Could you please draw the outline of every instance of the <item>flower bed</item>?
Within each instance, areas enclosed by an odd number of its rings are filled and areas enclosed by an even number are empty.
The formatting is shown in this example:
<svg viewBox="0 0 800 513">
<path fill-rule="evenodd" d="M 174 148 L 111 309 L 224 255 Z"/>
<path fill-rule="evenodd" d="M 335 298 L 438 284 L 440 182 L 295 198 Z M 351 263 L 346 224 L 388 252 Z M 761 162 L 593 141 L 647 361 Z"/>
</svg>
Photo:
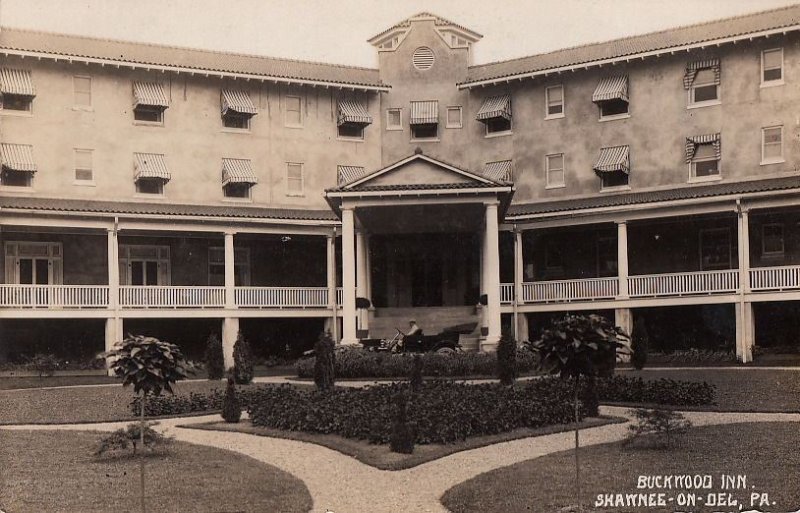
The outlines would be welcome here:
<svg viewBox="0 0 800 513">
<path fill-rule="evenodd" d="M 413 354 L 398 354 L 367 351 L 360 347 L 337 349 L 335 357 L 335 374 L 337 378 L 406 378 L 412 373 Z M 452 354 L 422 353 L 423 376 L 437 377 L 495 376 L 497 372 L 497 358 L 495 353 L 456 353 Z M 536 368 L 537 362 L 535 354 L 529 350 L 521 349 L 517 351 L 517 373 L 530 373 Z M 303 378 L 312 378 L 315 360 L 313 357 L 300 360 L 296 363 L 297 376 Z"/>
</svg>

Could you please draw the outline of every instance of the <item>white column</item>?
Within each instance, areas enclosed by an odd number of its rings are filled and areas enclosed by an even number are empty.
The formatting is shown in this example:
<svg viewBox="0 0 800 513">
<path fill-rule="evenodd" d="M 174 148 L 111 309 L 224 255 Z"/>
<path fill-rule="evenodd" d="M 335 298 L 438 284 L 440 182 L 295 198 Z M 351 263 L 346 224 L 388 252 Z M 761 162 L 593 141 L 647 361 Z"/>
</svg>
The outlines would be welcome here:
<svg viewBox="0 0 800 513">
<path fill-rule="evenodd" d="M 235 269 L 234 232 L 227 230 L 224 234 L 224 275 L 225 297 L 225 305 L 227 309 L 235 309 Z"/>
<path fill-rule="evenodd" d="M 479 290 L 481 295 L 487 294 L 487 287 L 486 283 L 488 274 L 487 266 L 488 262 L 486 255 L 488 242 L 485 231 L 481 236 L 480 270 Z M 488 309 L 487 305 L 479 305 L 480 327 L 480 339 L 482 343 L 488 334 Z"/>
<path fill-rule="evenodd" d="M 108 276 L 108 307 L 111 312 L 111 317 L 106 319 L 105 328 L 105 351 L 109 351 L 113 349 L 114 345 L 123 338 L 123 322 L 119 315 L 119 290 L 120 286 L 119 265 L 118 234 L 116 228 L 107 229 L 107 254 Z M 111 359 L 107 359 L 106 364 L 109 376 L 114 375 L 110 369 Z"/>
<path fill-rule="evenodd" d="M 618 229 L 618 268 L 619 290 L 619 298 L 626 299 L 629 297 L 628 284 L 629 271 L 628 256 L 627 221 L 621 221 L 617 223 Z"/>
<path fill-rule="evenodd" d="M 356 232 L 356 280 L 357 278 L 356 293 L 357 297 L 365 298 L 369 299 L 368 284 L 368 247 L 366 236 L 361 229 Z M 369 330 L 368 311 L 364 309 L 358 309 L 357 313 L 359 320 L 359 324 L 358 329 L 365 333 Z"/>
<path fill-rule="evenodd" d="M 486 205 L 485 234 L 486 243 L 485 262 L 484 269 L 486 273 L 485 282 L 487 298 L 486 317 L 487 315 L 488 332 L 481 349 L 487 351 L 495 351 L 501 335 L 500 283 L 499 246 L 498 211 L 498 203 L 491 203 Z"/>
<path fill-rule="evenodd" d="M 749 214 L 747 210 L 740 210 L 737 221 L 738 235 L 737 239 L 738 245 L 739 274 L 740 286 L 740 296 L 739 301 L 736 305 L 736 344 L 737 358 L 743 363 L 753 362 L 752 350 L 755 343 L 755 333 L 754 316 L 752 303 L 746 301 L 746 294 L 750 292 L 749 274 L 750 260 L 749 219 Z"/>
<path fill-rule="evenodd" d="M 626 334 L 631 335 L 633 328 L 633 322 L 632 313 L 631 309 L 627 308 L 616 308 L 615 311 L 615 325 L 623 329 Z"/>
<path fill-rule="evenodd" d="M 234 364 L 233 354 L 234 350 L 234 346 L 239 332 L 239 318 L 224 318 L 222 325 L 222 340 L 224 363 L 225 370 L 233 368 Z"/>
<path fill-rule="evenodd" d="M 353 207 L 342 207 L 342 257 L 343 279 L 343 311 L 342 344 L 357 344 L 358 340 L 356 336 L 356 310 L 355 306 L 356 290 L 355 236 L 354 215 Z"/>
<path fill-rule="evenodd" d="M 519 342 L 527 340 L 528 338 L 527 318 L 525 314 L 519 312 L 519 308 L 523 303 L 523 293 L 522 291 L 524 279 L 524 255 L 523 248 L 522 231 L 516 230 L 514 232 L 514 321 L 515 339 Z"/>
<path fill-rule="evenodd" d="M 331 316 L 326 325 L 334 341 L 338 341 L 337 304 L 336 296 L 337 291 L 336 282 L 335 240 L 334 233 L 326 235 L 326 250 L 327 272 L 328 306 L 331 312 Z"/>
<path fill-rule="evenodd" d="M 114 347 L 115 344 L 123 338 L 123 322 L 121 318 L 117 316 L 118 317 L 111 317 L 106 319 L 105 326 L 105 351 L 111 351 Z M 110 366 L 113 361 L 110 357 L 106 360 L 107 374 L 112 377 L 114 374 L 110 367 Z"/>
</svg>

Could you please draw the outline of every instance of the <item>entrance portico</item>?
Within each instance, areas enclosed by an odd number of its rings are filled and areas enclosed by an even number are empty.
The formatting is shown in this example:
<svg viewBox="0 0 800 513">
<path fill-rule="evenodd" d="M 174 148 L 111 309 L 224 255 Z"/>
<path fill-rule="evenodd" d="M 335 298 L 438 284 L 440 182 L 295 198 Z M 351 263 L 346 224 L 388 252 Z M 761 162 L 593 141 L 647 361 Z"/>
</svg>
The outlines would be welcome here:
<svg viewBox="0 0 800 513">
<path fill-rule="evenodd" d="M 328 202 L 342 220 L 343 322 L 342 344 L 356 344 L 368 331 L 368 316 L 356 306 L 366 304 L 356 298 L 369 299 L 370 305 L 378 308 L 391 307 L 415 308 L 481 306 L 481 350 L 493 350 L 499 341 L 501 328 L 498 224 L 513 194 L 513 186 L 504 180 L 460 169 L 419 152 L 387 167 L 349 179 L 337 188 L 326 191 Z"/>
</svg>

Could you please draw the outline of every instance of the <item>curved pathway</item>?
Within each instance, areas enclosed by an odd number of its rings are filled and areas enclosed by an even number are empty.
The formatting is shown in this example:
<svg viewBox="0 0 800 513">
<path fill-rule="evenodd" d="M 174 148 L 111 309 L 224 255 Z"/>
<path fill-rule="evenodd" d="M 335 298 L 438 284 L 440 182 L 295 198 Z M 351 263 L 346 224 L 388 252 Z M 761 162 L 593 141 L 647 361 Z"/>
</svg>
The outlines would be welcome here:
<svg viewBox="0 0 800 513">
<path fill-rule="evenodd" d="M 178 426 L 220 420 L 218 415 L 161 420 L 158 427 L 179 440 L 238 452 L 275 466 L 296 476 L 306 484 L 314 501 L 314 512 L 357 513 L 367 511 L 375 513 L 400 511 L 414 513 L 447 511 L 440 502 L 441 496 L 450 488 L 482 473 L 552 453 L 570 449 L 573 443 L 573 432 L 567 432 L 516 440 L 456 453 L 406 470 L 390 471 L 376 469 L 331 449 L 309 443 L 237 433 L 189 429 Z M 695 426 L 749 422 L 800 422 L 800 414 L 688 412 L 686 416 Z M 613 424 L 581 430 L 581 446 L 620 441 L 627 433 L 627 424 Z M 0 426 L 1 430 L 52 430 L 56 429 L 110 431 L 125 426 L 129 421 L 102 424 L 32 425 Z M 630 417 L 629 408 L 601 407 L 602 414 Z"/>
</svg>

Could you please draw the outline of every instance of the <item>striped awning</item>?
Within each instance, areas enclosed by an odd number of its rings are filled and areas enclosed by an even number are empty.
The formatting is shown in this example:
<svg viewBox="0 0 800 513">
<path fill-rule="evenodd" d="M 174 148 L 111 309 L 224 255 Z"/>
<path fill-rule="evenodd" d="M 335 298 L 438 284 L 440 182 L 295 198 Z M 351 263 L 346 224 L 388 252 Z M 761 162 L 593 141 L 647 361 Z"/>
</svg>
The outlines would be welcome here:
<svg viewBox="0 0 800 513">
<path fill-rule="evenodd" d="M 133 82 L 133 89 L 135 102 L 133 106 L 145 105 L 165 108 L 169 108 L 169 102 L 161 84 L 156 82 Z"/>
<path fill-rule="evenodd" d="M 258 179 L 254 172 L 251 164 L 251 160 L 247 159 L 222 158 L 222 185 L 225 186 L 232 183 L 254 184 L 258 183 Z"/>
<path fill-rule="evenodd" d="M 502 118 L 510 121 L 512 116 L 511 105 L 511 98 L 510 94 L 505 94 L 503 95 L 492 96 L 485 99 L 476 116 L 476 119 L 483 122 L 493 119 Z"/>
<path fill-rule="evenodd" d="M 171 180 L 171 175 L 167 167 L 165 158 L 163 154 L 143 153 L 134 153 L 134 180 L 137 181 L 141 179 L 160 179 L 166 181 Z"/>
<path fill-rule="evenodd" d="M 37 171 L 37 168 L 33 158 L 33 145 L 2 143 L 0 146 L 0 162 L 3 168 L 16 171 L 24 171 L 33 173 Z"/>
<path fill-rule="evenodd" d="M 712 144 L 714 149 L 715 155 L 717 159 L 721 159 L 721 140 L 720 133 L 715 133 L 713 134 L 709 134 L 687 137 L 685 149 L 686 155 L 686 162 L 691 163 L 694 158 L 698 145 L 705 144 Z"/>
<path fill-rule="evenodd" d="M 435 100 L 431 101 L 411 101 L 410 124 L 413 125 L 438 124 L 438 101 Z"/>
<path fill-rule="evenodd" d="M 593 167 L 596 173 L 602 173 L 620 171 L 629 174 L 629 145 L 623 146 L 618 146 L 602 148 L 598 159 Z"/>
<path fill-rule="evenodd" d="M 0 71 L 0 93 L 5 94 L 10 94 L 34 97 L 35 93 L 32 82 L 31 76 L 31 72 L 27 70 L 23 70 L 7 68 L 2 68 Z"/>
<path fill-rule="evenodd" d="M 368 125 L 372 123 L 372 118 L 369 114 L 366 107 L 362 102 L 355 100 L 340 100 L 338 103 L 338 126 L 348 123 L 363 125 Z"/>
<path fill-rule="evenodd" d="M 483 172 L 483 176 L 497 182 L 513 182 L 513 166 L 511 160 L 505 160 L 503 161 L 498 161 L 486 163 Z"/>
<path fill-rule="evenodd" d="M 365 168 L 358 166 L 337 166 L 337 184 L 341 186 L 354 181 L 364 176 L 365 174 Z"/>
<path fill-rule="evenodd" d="M 241 90 L 223 89 L 221 96 L 221 106 L 222 114 L 225 115 L 230 111 L 241 114 L 255 115 L 258 111 L 247 92 Z"/>
<path fill-rule="evenodd" d="M 710 59 L 706 60 L 692 62 L 687 64 L 684 76 L 684 88 L 687 90 L 691 88 L 699 70 L 709 69 L 713 70 L 715 79 L 714 83 L 718 85 L 720 84 L 720 63 L 719 59 Z"/>
<path fill-rule="evenodd" d="M 622 76 L 609 77 L 600 81 L 595 90 L 592 96 L 592 101 L 596 103 L 611 100 L 618 100 L 629 101 L 628 92 L 628 75 L 620 75 Z"/>
</svg>

